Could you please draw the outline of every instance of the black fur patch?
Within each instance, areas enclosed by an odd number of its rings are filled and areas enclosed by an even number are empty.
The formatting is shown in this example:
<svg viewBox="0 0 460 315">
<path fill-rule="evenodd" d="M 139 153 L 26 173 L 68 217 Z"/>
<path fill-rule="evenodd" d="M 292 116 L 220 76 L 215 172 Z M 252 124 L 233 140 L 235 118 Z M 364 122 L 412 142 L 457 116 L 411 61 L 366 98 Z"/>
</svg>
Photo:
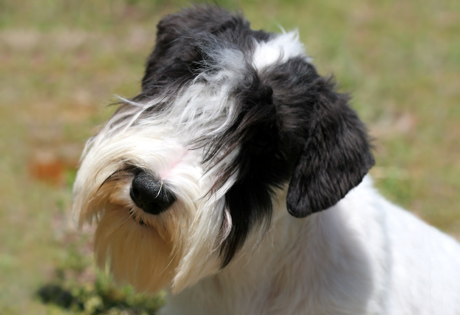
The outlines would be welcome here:
<svg viewBox="0 0 460 315">
<path fill-rule="evenodd" d="M 265 227 L 269 225 L 272 212 L 272 193 L 274 188 L 280 187 L 290 178 L 291 166 L 289 162 L 290 142 L 285 139 L 283 134 L 280 130 L 281 121 L 277 112 L 277 108 L 273 101 L 273 89 L 269 86 L 264 84 L 254 71 L 251 84 L 242 86 L 238 89 L 239 109 L 239 114 L 233 125 L 218 139 L 217 145 L 224 148 L 239 146 L 240 151 L 233 163 L 227 167 L 225 173 L 216 184 L 220 185 L 226 181 L 230 175 L 237 171 L 238 175 L 236 183 L 226 194 L 226 205 L 229 210 L 232 220 L 231 232 L 223 244 L 221 251 L 224 257 L 223 266 L 229 263 L 236 252 L 244 242 L 250 230 L 265 221 Z"/>
</svg>

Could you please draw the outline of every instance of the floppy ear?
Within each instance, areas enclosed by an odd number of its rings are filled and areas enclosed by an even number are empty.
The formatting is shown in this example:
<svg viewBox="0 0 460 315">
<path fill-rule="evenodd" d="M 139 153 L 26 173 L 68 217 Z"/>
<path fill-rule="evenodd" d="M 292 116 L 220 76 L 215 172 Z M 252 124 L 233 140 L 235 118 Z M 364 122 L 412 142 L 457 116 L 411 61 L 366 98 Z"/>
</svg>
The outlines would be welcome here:
<svg viewBox="0 0 460 315">
<path fill-rule="evenodd" d="M 142 79 L 142 92 L 141 97 L 148 97 L 159 93 L 167 86 L 175 81 L 184 83 L 194 78 L 194 76 L 192 64 L 198 64 L 202 58 L 194 40 L 198 35 L 196 31 L 193 27 L 196 22 L 196 17 L 193 10 L 187 10 L 164 17 L 158 24 L 154 51 L 148 56 L 144 75 Z"/>
<path fill-rule="evenodd" d="M 142 82 L 142 97 L 146 97 L 154 95 L 162 91 L 164 87 L 169 85 L 173 82 L 183 83 L 194 78 L 197 74 L 200 63 L 203 59 L 202 50 L 200 46 L 209 41 L 213 41 L 213 35 L 219 34 L 220 37 L 232 37 L 232 30 L 239 30 L 248 32 L 250 23 L 240 16 L 234 16 L 219 7 L 203 5 L 205 6 L 195 6 L 165 17 L 158 23 L 155 46 L 154 50 L 148 58 L 144 75 Z"/>
<path fill-rule="evenodd" d="M 328 208 L 334 205 L 346 195 L 349 191 L 360 183 L 369 170 L 374 164 L 374 159 L 370 151 L 370 145 L 364 124 L 360 121 L 356 114 L 347 104 L 348 96 L 334 91 L 334 84 L 329 80 L 320 77 L 316 87 L 312 114 L 304 145 L 294 169 L 287 195 L 287 208 L 289 213 L 295 217 L 305 217 L 311 214 Z"/>
</svg>

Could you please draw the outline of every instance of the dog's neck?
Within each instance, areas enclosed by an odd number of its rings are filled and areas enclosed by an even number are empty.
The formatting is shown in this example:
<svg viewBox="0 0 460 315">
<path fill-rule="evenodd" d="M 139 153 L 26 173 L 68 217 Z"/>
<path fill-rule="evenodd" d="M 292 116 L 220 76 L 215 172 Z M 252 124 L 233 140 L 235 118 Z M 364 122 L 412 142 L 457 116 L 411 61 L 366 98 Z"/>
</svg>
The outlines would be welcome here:
<svg viewBox="0 0 460 315">
<path fill-rule="evenodd" d="M 313 215 L 305 219 L 298 219 L 288 215 L 283 198 L 276 202 L 273 220 L 269 230 L 261 240 L 257 238 L 260 233 L 253 233 L 238 256 L 225 268 L 218 273 L 204 279 L 194 286 L 171 298 L 175 305 L 194 305 L 199 308 L 195 312 L 205 314 L 209 311 L 222 309 L 222 303 L 229 305 L 223 308 L 232 310 L 232 314 L 240 314 L 243 309 L 245 313 L 281 314 L 295 314 L 305 310 L 311 310 L 314 315 L 326 311 L 330 311 L 341 305 L 350 305 L 347 300 L 359 301 L 372 292 L 372 279 L 369 278 L 370 270 L 362 267 L 368 265 L 368 257 L 364 254 L 362 249 L 365 245 L 357 239 L 352 241 L 349 235 L 356 235 L 356 228 L 366 224 L 364 216 L 361 220 L 350 221 L 350 216 L 346 213 L 359 195 L 351 193 L 346 198 L 330 209 Z M 206 298 L 207 294 L 214 297 L 219 296 L 223 299 L 210 301 Z M 238 305 L 241 310 L 233 309 L 233 304 Z M 198 307 L 194 301 L 203 301 Z M 273 309 L 276 306 L 284 309 Z M 357 305 L 356 310 L 363 306 Z M 356 189 L 370 189 L 365 187 Z M 247 312 L 250 308 L 254 312 Z"/>
</svg>

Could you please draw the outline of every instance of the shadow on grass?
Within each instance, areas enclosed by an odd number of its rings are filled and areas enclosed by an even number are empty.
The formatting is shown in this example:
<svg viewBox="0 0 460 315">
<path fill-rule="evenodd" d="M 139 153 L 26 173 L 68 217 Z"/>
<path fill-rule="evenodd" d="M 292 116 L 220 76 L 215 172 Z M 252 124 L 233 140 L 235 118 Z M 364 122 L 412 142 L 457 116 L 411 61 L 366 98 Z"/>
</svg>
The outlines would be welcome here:
<svg viewBox="0 0 460 315">
<path fill-rule="evenodd" d="M 50 304 L 73 313 L 94 314 L 128 314 L 132 315 L 149 314 L 155 314 L 158 309 L 165 303 L 162 294 L 153 297 L 141 294 L 136 294 L 131 287 L 116 288 L 108 277 L 102 274 L 97 274 L 95 281 L 91 283 L 76 284 L 73 279 L 68 279 L 64 278 L 65 272 L 57 270 L 55 279 L 39 288 L 36 293 L 41 302 L 45 304 Z"/>
</svg>

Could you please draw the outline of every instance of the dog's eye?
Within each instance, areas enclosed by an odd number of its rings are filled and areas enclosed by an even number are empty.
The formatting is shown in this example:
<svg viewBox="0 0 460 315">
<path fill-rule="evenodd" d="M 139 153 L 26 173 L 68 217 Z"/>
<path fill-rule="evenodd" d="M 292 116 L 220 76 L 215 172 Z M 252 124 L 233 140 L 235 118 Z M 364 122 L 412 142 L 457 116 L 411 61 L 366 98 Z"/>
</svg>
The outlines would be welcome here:
<svg viewBox="0 0 460 315">
<path fill-rule="evenodd" d="M 252 149 L 257 152 L 270 150 L 269 149 L 273 144 L 273 140 L 268 137 L 257 137 L 253 139 L 249 144 Z"/>
<path fill-rule="evenodd" d="M 277 139 L 276 129 L 272 128 L 264 128 L 260 130 L 255 134 L 253 136 L 249 143 L 250 147 L 255 151 L 265 151 L 263 152 L 270 151 L 271 149 L 275 149 L 277 141 L 276 139 Z"/>
<path fill-rule="evenodd" d="M 260 150 L 266 148 L 270 143 L 269 139 L 265 138 L 259 138 L 257 139 L 251 143 L 252 147 Z"/>
</svg>

